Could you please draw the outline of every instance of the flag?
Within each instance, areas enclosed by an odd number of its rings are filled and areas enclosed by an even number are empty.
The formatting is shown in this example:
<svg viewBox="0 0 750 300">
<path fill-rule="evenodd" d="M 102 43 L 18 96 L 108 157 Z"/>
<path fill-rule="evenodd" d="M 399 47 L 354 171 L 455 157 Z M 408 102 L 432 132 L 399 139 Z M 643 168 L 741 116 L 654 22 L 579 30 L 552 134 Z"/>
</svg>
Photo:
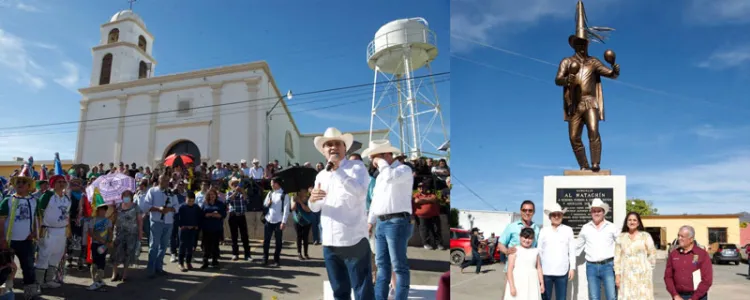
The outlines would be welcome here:
<svg viewBox="0 0 750 300">
<path fill-rule="evenodd" d="M 55 175 L 61 175 L 65 176 L 66 174 L 63 169 L 60 158 L 59 157 L 59 153 L 55 153 L 54 165 Z"/>
</svg>

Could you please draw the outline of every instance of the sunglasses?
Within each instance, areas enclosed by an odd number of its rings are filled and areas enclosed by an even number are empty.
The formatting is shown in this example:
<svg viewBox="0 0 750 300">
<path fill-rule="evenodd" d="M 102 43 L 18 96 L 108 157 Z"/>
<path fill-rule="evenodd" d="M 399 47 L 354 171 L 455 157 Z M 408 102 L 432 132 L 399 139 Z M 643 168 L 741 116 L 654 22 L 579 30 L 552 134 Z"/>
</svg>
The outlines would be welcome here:
<svg viewBox="0 0 750 300">
<path fill-rule="evenodd" d="M 520 211 L 527 213 L 533 213 L 534 211 L 534 209 L 523 209 Z"/>
</svg>

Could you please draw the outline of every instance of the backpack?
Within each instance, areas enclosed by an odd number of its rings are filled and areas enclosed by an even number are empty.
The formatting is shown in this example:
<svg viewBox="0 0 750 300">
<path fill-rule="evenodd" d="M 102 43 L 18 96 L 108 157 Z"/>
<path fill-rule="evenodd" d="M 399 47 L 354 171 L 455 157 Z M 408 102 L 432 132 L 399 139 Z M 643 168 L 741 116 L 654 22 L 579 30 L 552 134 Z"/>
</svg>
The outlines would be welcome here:
<svg viewBox="0 0 750 300">
<path fill-rule="evenodd" d="M 266 222 L 266 216 L 268 213 L 270 208 L 270 204 L 268 207 L 264 206 L 263 207 L 261 221 L 264 225 Z M 284 204 L 287 194 L 288 193 L 284 192 L 282 193 L 281 204 L 282 209 L 283 211 Z M 273 192 L 272 191 L 268 193 L 266 197 L 266 200 L 264 200 L 263 203 L 267 200 L 270 199 L 271 195 Z"/>
</svg>

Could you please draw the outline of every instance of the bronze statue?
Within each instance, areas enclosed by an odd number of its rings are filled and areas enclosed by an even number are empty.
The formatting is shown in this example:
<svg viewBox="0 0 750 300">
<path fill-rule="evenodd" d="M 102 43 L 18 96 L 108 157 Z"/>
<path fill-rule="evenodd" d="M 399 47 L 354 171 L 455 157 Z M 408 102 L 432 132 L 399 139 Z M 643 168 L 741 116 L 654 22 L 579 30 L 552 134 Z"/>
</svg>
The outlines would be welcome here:
<svg viewBox="0 0 750 300">
<path fill-rule="evenodd" d="M 604 121 L 604 107 L 601 83 L 601 76 L 615 79 L 619 76 L 620 70 L 619 65 L 615 63 L 615 54 L 611 49 L 605 52 L 605 60 L 612 66 L 611 70 L 598 59 L 588 55 L 589 40 L 603 43 L 604 38 L 601 34 L 615 29 L 604 27 L 588 27 L 583 2 L 579 0 L 577 6 L 575 34 L 569 37 L 568 43 L 575 51 L 575 55 L 562 59 L 555 80 L 556 85 L 563 87 L 563 97 L 564 121 L 568 121 L 569 138 L 574 153 L 581 170 L 591 170 L 597 173 L 600 169 L 601 153 L 601 140 L 599 130 L 599 121 Z M 587 128 L 591 152 L 591 168 L 588 162 L 586 152 L 581 137 L 584 124 Z"/>
</svg>

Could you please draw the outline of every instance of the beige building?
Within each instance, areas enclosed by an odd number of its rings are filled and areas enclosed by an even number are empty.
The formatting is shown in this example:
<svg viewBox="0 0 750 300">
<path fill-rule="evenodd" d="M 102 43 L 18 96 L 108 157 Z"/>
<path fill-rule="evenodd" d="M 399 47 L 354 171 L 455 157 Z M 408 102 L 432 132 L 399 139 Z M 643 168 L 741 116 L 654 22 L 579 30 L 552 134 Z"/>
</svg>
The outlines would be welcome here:
<svg viewBox="0 0 750 300">
<path fill-rule="evenodd" d="M 740 223 L 739 219 L 740 215 L 732 214 L 726 214 L 722 215 L 659 215 L 642 217 L 643 224 L 646 229 L 652 236 L 659 249 L 665 249 L 667 245 L 677 238 L 679 229 L 682 225 L 689 225 L 694 227 L 695 231 L 695 240 L 701 245 L 706 246 L 715 243 L 730 243 L 739 245 L 740 241 Z"/>
</svg>

